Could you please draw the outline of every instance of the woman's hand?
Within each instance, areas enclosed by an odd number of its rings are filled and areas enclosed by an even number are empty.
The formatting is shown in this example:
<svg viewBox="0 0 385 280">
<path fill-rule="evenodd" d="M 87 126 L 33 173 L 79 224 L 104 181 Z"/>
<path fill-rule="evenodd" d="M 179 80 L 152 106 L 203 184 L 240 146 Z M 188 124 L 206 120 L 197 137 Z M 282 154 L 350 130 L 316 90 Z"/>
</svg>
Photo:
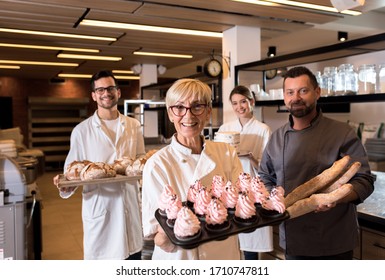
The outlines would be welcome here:
<svg viewBox="0 0 385 280">
<path fill-rule="evenodd" d="M 155 245 L 159 247 L 164 251 L 168 253 L 176 252 L 177 246 L 172 243 L 164 231 L 161 226 L 158 226 L 158 231 L 154 238 L 154 241 Z"/>
</svg>

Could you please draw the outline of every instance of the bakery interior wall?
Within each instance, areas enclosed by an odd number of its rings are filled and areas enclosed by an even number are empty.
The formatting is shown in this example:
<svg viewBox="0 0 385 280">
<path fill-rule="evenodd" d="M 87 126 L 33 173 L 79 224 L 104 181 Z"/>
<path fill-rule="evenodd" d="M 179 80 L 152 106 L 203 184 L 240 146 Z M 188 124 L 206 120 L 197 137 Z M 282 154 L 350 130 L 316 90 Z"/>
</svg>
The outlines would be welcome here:
<svg viewBox="0 0 385 280">
<path fill-rule="evenodd" d="M 43 97 L 66 98 L 89 98 L 90 100 L 88 107 L 88 115 L 92 115 L 96 108 L 96 104 L 91 97 L 91 89 L 89 80 L 67 79 L 62 83 L 54 83 L 48 80 L 29 79 L 25 79 L 10 77 L 0 77 L 0 97 L 12 97 L 12 111 L 13 127 L 20 127 L 21 130 L 24 137 L 24 143 L 28 148 L 28 97 Z M 119 104 L 123 104 L 123 99 L 132 99 L 137 98 L 139 91 L 139 82 L 135 80 L 133 81 L 119 83 L 120 85 L 122 95 Z"/>
<path fill-rule="evenodd" d="M 347 121 L 359 123 L 363 123 L 367 125 L 375 125 L 379 123 L 385 123 L 385 102 L 373 102 L 371 103 L 354 103 L 350 104 L 350 112 L 346 113 L 330 113 L 324 114 L 330 117 L 342 121 Z M 385 63 L 385 51 L 379 51 L 370 53 L 331 60 L 314 63 L 311 63 L 304 65 L 314 72 L 319 71 L 323 72 L 324 67 L 329 66 L 338 66 L 345 63 L 353 64 L 356 71 L 359 66 L 363 64 L 375 64 L 378 70 L 378 66 Z M 275 130 L 288 121 L 288 113 L 277 113 L 278 106 L 264 107 L 255 107 L 255 114 L 259 120 L 261 120 L 269 125 L 274 130 Z M 252 72 L 241 75 L 239 84 L 242 84 L 247 86 L 260 83 L 253 76 Z M 266 92 L 272 89 L 278 89 L 282 88 L 283 79 L 278 76 L 277 77 L 267 82 Z M 382 137 L 385 137 L 385 129 L 381 131 Z M 291 68 L 292 66 L 287 67 Z"/>
</svg>

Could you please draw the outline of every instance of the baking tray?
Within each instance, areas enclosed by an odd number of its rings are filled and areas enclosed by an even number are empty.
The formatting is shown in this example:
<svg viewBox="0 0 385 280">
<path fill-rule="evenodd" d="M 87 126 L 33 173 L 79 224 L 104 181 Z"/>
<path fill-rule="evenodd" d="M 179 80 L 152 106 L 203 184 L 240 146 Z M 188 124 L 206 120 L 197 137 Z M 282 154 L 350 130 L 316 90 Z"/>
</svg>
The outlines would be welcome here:
<svg viewBox="0 0 385 280">
<path fill-rule="evenodd" d="M 59 180 L 58 187 L 66 188 L 67 187 L 74 187 L 84 185 L 94 184 L 113 183 L 117 182 L 134 181 L 140 180 L 143 176 L 140 174 L 133 176 L 119 175 L 119 174 L 114 177 L 103 178 L 101 179 L 87 180 L 81 181 L 83 180 L 67 180 L 64 175 L 65 174 L 60 174 L 59 176 Z"/>
<path fill-rule="evenodd" d="M 176 238 L 172 228 L 167 225 L 167 217 L 162 216 L 159 212 L 159 208 L 155 212 L 155 217 L 161 226 L 172 243 L 185 249 L 192 249 L 204 243 L 211 241 L 219 240 L 223 240 L 232 235 L 235 235 L 239 233 L 245 233 L 254 231 L 255 229 L 267 226 L 279 224 L 283 221 L 288 219 L 289 215 L 287 211 L 280 216 L 271 218 L 259 214 L 259 210 L 257 207 L 257 219 L 255 222 L 248 225 L 242 224 L 237 223 L 234 219 L 234 215 L 230 213 L 228 215 L 228 220 L 230 224 L 230 228 L 226 230 L 218 231 L 214 232 L 208 231 L 205 227 L 206 222 L 201 220 L 201 232 L 200 236 L 192 240 L 180 240 Z"/>
</svg>

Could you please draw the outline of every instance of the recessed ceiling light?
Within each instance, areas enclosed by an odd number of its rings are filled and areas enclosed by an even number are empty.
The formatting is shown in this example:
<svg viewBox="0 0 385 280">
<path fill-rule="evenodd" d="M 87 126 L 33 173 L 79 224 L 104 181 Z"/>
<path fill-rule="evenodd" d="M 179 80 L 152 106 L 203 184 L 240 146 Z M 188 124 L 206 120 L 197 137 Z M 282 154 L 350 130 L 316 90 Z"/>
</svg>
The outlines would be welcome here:
<svg viewBox="0 0 385 280">
<path fill-rule="evenodd" d="M 135 73 L 131 70 L 112 70 L 113 73 L 120 74 L 133 74 Z"/>
<path fill-rule="evenodd" d="M 231 0 L 237 2 L 242 2 L 252 4 L 268 6 L 276 6 L 285 5 L 297 7 L 310 9 L 327 12 L 338 13 L 339 13 L 356 16 L 361 14 L 363 13 L 351 10 L 346 10 L 339 12 L 336 8 L 327 6 L 319 5 L 308 3 L 298 1 L 284 0 Z"/>
<path fill-rule="evenodd" d="M 16 70 L 20 69 L 20 66 L 12 65 L 0 65 L 0 68 L 3 69 L 16 69 Z"/>
<path fill-rule="evenodd" d="M 85 55 L 73 54 L 60 53 L 56 56 L 59 58 L 63 58 L 82 59 L 97 60 L 112 61 L 118 61 L 122 60 L 122 57 L 104 56 Z"/>
<path fill-rule="evenodd" d="M 65 73 L 62 73 L 58 74 L 58 77 L 65 78 L 85 78 L 89 79 L 92 78 L 92 74 L 81 74 Z M 141 78 L 138 76 L 115 76 L 115 79 L 122 80 L 138 80 Z"/>
<path fill-rule="evenodd" d="M 29 30 L 11 29 L 7 28 L 0 28 L 0 32 L 14 33 L 23 34 L 28 34 L 46 36 L 63 37 L 81 39 L 101 40 L 104 41 L 115 41 L 118 39 L 111 37 L 94 36 L 75 34 L 64 33 L 50 32 L 39 31 Z"/>
<path fill-rule="evenodd" d="M 174 28 L 155 26 L 144 25 L 124 23 L 104 21 L 84 19 L 80 23 L 80 25 L 94 26 L 103 27 L 115 28 L 124 29 L 144 31 L 160 32 L 164 33 L 168 33 L 188 35 L 202 36 L 222 38 L 223 34 L 220 32 L 215 32 L 195 30 L 186 29 Z"/>
<path fill-rule="evenodd" d="M 190 55 L 174 54 L 168 53 L 164 53 L 150 52 L 134 51 L 133 54 L 136 55 L 153 56 L 167 57 L 182 58 L 191 58 L 194 56 Z"/>
<path fill-rule="evenodd" d="M 84 52 L 89 52 L 96 53 L 101 52 L 97 49 L 93 49 L 77 48 L 62 47 L 56 46 L 50 46 L 36 45 L 18 44 L 0 43 L 0 47 L 22 48 L 32 49 L 51 50 L 71 51 Z"/>
<path fill-rule="evenodd" d="M 33 65 L 50 66 L 57 66 L 72 67 L 76 67 L 80 65 L 76 63 L 67 63 L 55 62 L 37 61 L 28 61 L 18 60 L 0 60 L 0 63 L 11 64 Z"/>
</svg>

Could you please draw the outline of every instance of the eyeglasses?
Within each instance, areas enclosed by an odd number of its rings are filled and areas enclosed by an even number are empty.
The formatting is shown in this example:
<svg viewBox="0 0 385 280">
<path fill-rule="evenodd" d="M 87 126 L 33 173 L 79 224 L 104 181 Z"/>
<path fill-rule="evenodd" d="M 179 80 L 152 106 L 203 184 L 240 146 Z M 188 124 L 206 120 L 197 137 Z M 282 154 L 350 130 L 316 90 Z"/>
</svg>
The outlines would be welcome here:
<svg viewBox="0 0 385 280">
<path fill-rule="evenodd" d="M 203 114 L 207 106 L 207 104 L 195 104 L 190 107 L 186 107 L 182 105 L 178 105 L 170 106 L 170 108 L 174 115 L 181 117 L 185 116 L 188 110 L 195 116 L 199 116 Z"/>
<path fill-rule="evenodd" d="M 109 86 L 107 87 L 102 87 L 96 88 L 95 87 L 94 92 L 98 94 L 103 94 L 106 89 L 108 93 L 116 93 L 116 92 L 118 88 L 117 86 Z"/>
</svg>

